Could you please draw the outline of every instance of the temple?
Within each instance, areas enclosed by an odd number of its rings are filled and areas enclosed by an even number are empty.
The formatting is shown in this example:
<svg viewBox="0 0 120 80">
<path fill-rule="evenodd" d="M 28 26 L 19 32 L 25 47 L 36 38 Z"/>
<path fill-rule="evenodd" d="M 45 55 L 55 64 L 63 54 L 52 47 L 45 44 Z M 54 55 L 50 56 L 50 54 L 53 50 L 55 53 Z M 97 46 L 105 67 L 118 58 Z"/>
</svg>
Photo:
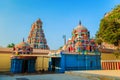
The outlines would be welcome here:
<svg viewBox="0 0 120 80">
<path fill-rule="evenodd" d="M 59 54 L 59 52 L 54 54 L 52 54 L 51 60 L 48 62 L 50 63 L 49 66 L 49 70 L 57 72 L 62 72 L 76 70 L 100 70 L 101 68 L 101 60 L 100 55 L 101 55 L 95 42 L 94 39 L 90 39 L 90 33 L 87 29 L 87 28 L 81 25 L 81 23 L 80 21 L 78 25 L 74 30 L 73 28 L 72 34 L 72 38 L 68 40 L 66 44 L 65 44 L 60 52 Z"/>
<path fill-rule="evenodd" d="M 80 21 L 77 27 L 73 29 L 72 34 L 72 38 L 70 38 L 67 42 L 67 43 L 63 48 L 63 50 L 71 52 L 75 52 L 83 54 L 94 53 L 98 53 L 97 45 L 95 43 L 94 39 L 90 39 L 90 33 L 87 28 L 82 25 Z"/>
<path fill-rule="evenodd" d="M 49 49 L 48 44 L 47 46 L 47 42 L 45 38 L 44 32 L 42 28 L 42 22 L 39 18 L 35 23 L 32 24 L 31 30 L 28 37 L 28 41 L 27 41 L 31 46 L 32 47 L 35 49 Z"/>
<path fill-rule="evenodd" d="M 15 46 L 13 50 L 13 54 L 14 53 L 11 57 L 11 67 L 10 71 L 13 73 L 20 73 L 31 72 L 35 72 L 35 68 L 36 58 L 38 57 L 34 56 L 31 56 L 32 52 L 33 54 L 33 49 L 26 41 L 25 43 L 23 39 L 23 42 L 20 43 L 16 45 Z"/>
</svg>

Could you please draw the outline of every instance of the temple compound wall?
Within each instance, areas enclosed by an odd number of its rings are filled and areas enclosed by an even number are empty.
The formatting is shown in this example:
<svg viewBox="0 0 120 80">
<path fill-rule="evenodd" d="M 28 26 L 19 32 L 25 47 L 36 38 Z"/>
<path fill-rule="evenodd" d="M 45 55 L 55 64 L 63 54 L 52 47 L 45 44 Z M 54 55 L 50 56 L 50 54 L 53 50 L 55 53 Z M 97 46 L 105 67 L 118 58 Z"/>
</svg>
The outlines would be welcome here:
<svg viewBox="0 0 120 80">
<path fill-rule="evenodd" d="M 44 57 L 48 55 L 49 51 L 50 50 L 45 50 L 33 49 L 33 54 L 30 56 L 37 56 L 36 62 L 35 65 L 35 70 L 37 71 L 41 71 L 42 70 L 47 71 L 48 69 L 48 65 L 49 67 L 48 63 L 49 61 L 49 57 Z M 13 55 L 12 50 L 12 48 L 0 48 L 0 65 L 1 63 L 0 68 L 0 72 L 5 72 L 3 71 L 7 72 L 5 71 L 10 72 L 11 64 L 11 56 Z"/>
<path fill-rule="evenodd" d="M 101 56 L 101 70 L 120 70 L 120 58 L 116 59 L 114 55 L 109 53 L 102 53 Z M 5 71 L 10 71 L 11 63 L 11 58 L 12 54 L 11 50 L 13 49 L 5 48 L 0 48 L 0 64 L 3 64 L 1 65 L 0 66 L 0 72 L 5 72 L 3 71 L 7 72 Z M 33 55 L 39 55 L 36 60 L 36 64 L 35 68 L 36 66 L 36 71 L 40 71 L 44 69 L 46 72 L 48 69 L 48 68 L 52 67 L 52 65 L 49 67 L 49 63 L 50 65 L 49 60 L 50 62 L 49 58 L 50 57 L 44 57 L 44 56 L 49 54 L 47 53 L 43 54 L 41 50 L 41 53 L 37 53 L 39 52 L 39 50 L 35 50 L 33 53 Z M 69 65 L 74 64 L 79 65 L 83 66 L 81 65 L 83 64 L 78 62 L 77 64 L 71 60 L 68 64 L 68 65 L 71 64 Z M 76 55 L 78 54 L 74 55 L 74 56 L 78 57 L 73 59 L 79 60 L 81 59 L 81 60 L 85 58 L 82 58 L 82 59 L 79 57 L 84 55 Z M 60 58 L 56 59 L 58 58 L 53 58 L 51 59 L 55 60 L 57 59 L 59 62 Z M 56 68 L 59 68 L 57 67 L 58 65 L 57 66 L 56 64 Z M 86 68 L 82 68 L 80 69 L 84 69 Z M 60 71 L 58 70 L 56 69 L 56 71 Z M 65 60 L 68 59 L 67 57 Z M 69 53 L 68 55 L 70 56 L 70 55 Z M 74 54 L 71 54 L 71 56 L 72 55 Z M 70 60 L 66 61 L 67 62 Z M 72 59 L 71 57 L 70 59 Z M 57 64 L 57 62 L 55 63 Z"/>
</svg>

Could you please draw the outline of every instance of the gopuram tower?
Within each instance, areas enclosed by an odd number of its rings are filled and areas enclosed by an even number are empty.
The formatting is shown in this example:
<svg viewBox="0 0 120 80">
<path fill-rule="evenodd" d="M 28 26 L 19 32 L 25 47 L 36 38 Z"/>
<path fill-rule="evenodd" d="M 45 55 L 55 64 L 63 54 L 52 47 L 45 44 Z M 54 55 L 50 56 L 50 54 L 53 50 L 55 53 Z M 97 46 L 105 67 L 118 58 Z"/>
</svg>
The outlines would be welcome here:
<svg viewBox="0 0 120 80">
<path fill-rule="evenodd" d="M 45 38 L 44 32 L 42 28 L 42 22 L 39 18 L 37 21 L 32 24 L 30 32 L 28 38 L 27 42 L 32 46 L 30 47 L 33 47 L 35 49 L 49 49 L 48 44 L 47 46 L 47 42 Z"/>
</svg>

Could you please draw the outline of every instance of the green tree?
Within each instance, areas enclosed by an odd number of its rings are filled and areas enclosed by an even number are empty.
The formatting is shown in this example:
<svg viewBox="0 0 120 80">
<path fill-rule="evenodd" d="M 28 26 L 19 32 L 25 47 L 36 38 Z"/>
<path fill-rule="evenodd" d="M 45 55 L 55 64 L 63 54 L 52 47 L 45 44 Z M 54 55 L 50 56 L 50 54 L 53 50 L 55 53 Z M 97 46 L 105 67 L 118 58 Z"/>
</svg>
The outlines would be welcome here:
<svg viewBox="0 0 120 80">
<path fill-rule="evenodd" d="M 102 41 L 100 38 L 96 38 L 98 39 L 95 39 L 95 42 L 99 45 L 101 45 Z"/>
<path fill-rule="evenodd" d="M 16 45 L 13 43 L 9 44 L 7 46 L 8 48 L 12 48 Z"/>
<path fill-rule="evenodd" d="M 101 40 L 101 43 L 103 41 L 114 45 L 117 46 L 119 45 L 120 39 L 120 5 L 119 5 L 115 7 L 111 12 L 107 13 L 101 21 L 100 24 L 99 30 L 96 35 L 96 39 L 99 40 Z"/>
<path fill-rule="evenodd" d="M 61 50 L 63 47 L 64 46 L 60 46 L 59 49 Z"/>
</svg>

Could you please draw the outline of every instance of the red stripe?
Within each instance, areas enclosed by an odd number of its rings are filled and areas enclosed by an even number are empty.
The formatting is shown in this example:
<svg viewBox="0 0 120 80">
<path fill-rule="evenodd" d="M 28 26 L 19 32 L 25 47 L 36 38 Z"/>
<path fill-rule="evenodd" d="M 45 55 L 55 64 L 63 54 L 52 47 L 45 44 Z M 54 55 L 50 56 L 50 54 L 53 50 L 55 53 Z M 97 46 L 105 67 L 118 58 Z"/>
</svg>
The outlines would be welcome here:
<svg viewBox="0 0 120 80">
<path fill-rule="evenodd" d="M 119 70 L 118 67 L 118 62 L 116 62 L 117 70 Z"/>
<path fill-rule="evenodd" d="M 103 71 L 105 68 L 105 64 L 104 63 L 106 62 L 102 62 L 102 67 Z"/>
<path fill-rule="evenodd" d="M 117 62 L 115 62 L 115 65 L 117 71 Z"/>
<path fill-rule="evenodd" d="M 105 62 L 105 68 L 107 71 L 107 62 Z"/>
<path fill-rule="evenodd" d="M 110 69 L 111 71 L 111 67 L 112 65 L 110 61 L 110 63 Z"/>
<path fill-rule="evenodd" d="M 104 68 L 106 71 L 106 62 L 104 62 Z"/>
<path fill-rule="evenodd" d="M 110 70 L 110 62 L 108 62 L 108 70 Z"/>
<path fill-rule="evenodd" d="M 113 62 L 111 62 L 112 64 L 112 71 L 113 69 Z"/>
<path fill-rule="evenodd" d="M 120 62 L 118 62 L 119 69 L 120 71 Z"/>
</svg>

